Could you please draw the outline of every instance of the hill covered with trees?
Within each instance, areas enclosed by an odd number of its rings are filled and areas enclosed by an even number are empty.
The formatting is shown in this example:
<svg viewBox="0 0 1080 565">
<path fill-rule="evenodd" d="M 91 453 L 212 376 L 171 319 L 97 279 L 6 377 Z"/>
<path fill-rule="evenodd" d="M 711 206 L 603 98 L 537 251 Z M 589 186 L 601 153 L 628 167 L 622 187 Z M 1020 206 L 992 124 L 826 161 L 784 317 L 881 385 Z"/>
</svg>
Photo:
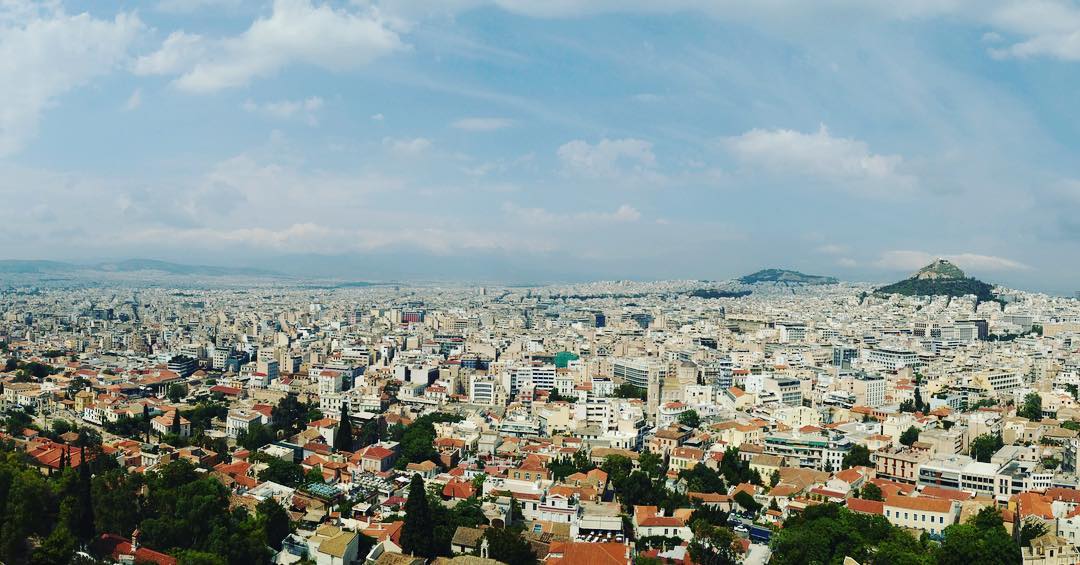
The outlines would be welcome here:
<svg viewBox="0 0 1080 565">
<path fill-rule="evenodd" d="M 952 263 L 944 259 L 939 259 L 933 263 L 924 267 L 907 279 L 878 288 L 875 292 L 879 294 L 897 294 L 907 296 L 942 296 L 959 297 L 973 294 L 979 302 L 987 302 L 996 300 L 992 285 L 968 276 Z"/>
</svg>

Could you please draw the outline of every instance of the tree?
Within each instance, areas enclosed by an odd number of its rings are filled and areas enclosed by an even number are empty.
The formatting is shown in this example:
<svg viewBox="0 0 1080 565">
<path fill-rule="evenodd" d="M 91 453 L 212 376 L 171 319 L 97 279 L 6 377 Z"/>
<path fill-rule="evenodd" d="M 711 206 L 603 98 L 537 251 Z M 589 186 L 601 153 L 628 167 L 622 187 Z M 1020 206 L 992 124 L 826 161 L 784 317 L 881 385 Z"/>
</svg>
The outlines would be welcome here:
<svg viewBox="0 0 1080 565">
<path fill-rule="evenodd" d="M 691 468 L 680 471 L 679 476 L 681 480 L 686 481 L 686 487 L 688 492 L 714 493 L 726 493 L 724 481 L 718 472 L 705 465 L 699 464 Z"/>
<path fill-rule="evenodd" d="M 1021 406 L 1017 411 L 1017 416 L 1023 417 L 1033 421 L 1040 421 L 1042 418 L 1042 401 L 1041 396 L 1037 393 L 1033 392 L 1026 395 Z"/>
<path fill-rule="evenodd" d="M 174 411 L 174 416 L 171 424 L 169 430 L 171 434 L 176 435 L 181 435 L 182 428 L 181 425 L 181 417 L 178 409 Z"/>
<path fill-rule="evenodd" d="M 646 388 L 638 387 L 629 383 L 625 383 L 614 388 L 613 396 L 617 398 L 646 400 L 647 392 Z"/>
<path fill-rule="evenodd" d="M 873 501 L 884 501 L 883 491 L 875 484 L 871 482 L 866 482 L 861 490 L 861 498 Z"/>
<path fill-rule="evenodd" d="M 167 392 L 167 396 L 172 402 L 176 403 L 188 395 L 188 388 L 185 384 L 179 383 L 174 383 L 169 385 Z"/>
<path fill-rule="evenodd" d="M 914 442 L 918 440 L 919 436 L 919 429 L 914 426 L 910 426 L 909 428 L 902 433 L 899 439 L 900 443 L 906 446 L 911 446 Z"/>
<path fill-rule="evenodd" d="M 100 532 L 131 532 L 138 526 L 140 518 L 140 491 L 145 483 L 143 474 L 129 474 L 119 468 L 95 476 L 92 481 L 92 498 L 94 505 L 94 517 L 96 530 Z"/>
<path fill-rule="evenodd" d="M 1009 535 L 1004 528 L 1000 514 L 996 508 L 987 505 L 966 523 L 948 526 L 944 532 L 945 539 L 942 543 L 938 561 L 939 565 L 967 565 L 971 563 L 1018 563 L 1022 562 L 1020 547 Z"/>
<path fill-rule="evenodd" d="M 781 478 L 779 470 L 774 470 L 770 476 L 770 488 L 775 487 L 780 482 Z"/>
<path fill-rule="evenodd" d="M 734 565 L 740 562 L 738 556 L 734 550 L 736 539 L 734 532 L 725 527 L 719 527 L 703 521 L 691 522 L 691 529 L 694 537 L 688 547 L 689 552 L 693 562 L 710 565 Z"/>
<path fill-rule="evenodd" d="M 289 517 L 284 508 L 271 498 L 267 498 L 257 505 L 256 511 L 262 522 L 263 529 L 265 533 L 266 544 L 272 547 L 276 550 L 280 550 L 284 539 L 290 533 L 291 529 Z"/>
<path fill-rule="evenodd" d="M 255 451 L 270 443 L 275 439 L 272 429 L 258 422 L 253 422 L 248 425 L 247 430 L 241 430 L 237 437 L 237 444 L 250 451 Z"/>
<path fill-rule="evenodd" d="M 1040 537 L 1046 534 L 1048 530 L 1046 525 L 1040 521 L 1024 520 L 1021 526 L 1019 536 L 1019 543 L 1021 547 L 1029 547 L 1033 539 Z"/>
<path fill-rule="evenodd" d="M 733 500 L 741 507 L 752 514 L 757 514 L 762 509 L 762 505 L 755 500 L 754 497 L 744 490 L 740 490 L 734 495 Z"/>
<path fill-rule="evenodd" d="M 920 387 L 916 386 L 914 393 L 914 404 L 916 412 L 921 412 L 925 413 L 928 412 L 928 406 L 924 402 L 921 395 Z"/>
<path fill-rule="evenodd" d="M 322 417 L 315 404 L 300 402 L 295 394 L 286 394 L 273 409 L 272 413 L 275 427 L 283 432 L 285 436 L 291 436 L 303 430 L 306 424 L 310 421 L 316 420 Z"/>
<path fill-rule="evenodd" d="M 143 421 L 145 432 L 145 442 L 148 443 L 150 442 L 150 434 L 152 427 L 152 422 L 150 409 L 148 404 L 143 404 Z"/>
<path fill-rule="evenodd" d="M 1004 442 L 1000 433 L 990 433 L 981 435 L 972 440 L 970 448 L 970 456 L 974 458 L 979 462 L 988 463 L 996 452 L 1004 446 Z"/>
<path fill-rule="evenodd" d="M 488 529 L 483 533 L 488 543 L 489 558 L 511 565 L 531 565 L 536 563 L 537 559 L 530 545 L 520 534 L 517 530 L 510 528 L 497 528 L 493 527 Z"/>
<path fill-rule="evenodd" d="M 400 442 L 401 455 L 396 463 L 397 469 L 405 469 L 409 463 L 419 463 L 424 461 L 436 459 L 438 454 L 434 447 L 435 435 L 434 423 L 461 421 L 461 416 L 442 413 L 432 413 L 419 417 L 408 427 L 397 425 L 391 427 L 390 434 L 391 439 Z"/>
<path fill-rule="evenodd" d="M 405 518 L 400 537 L 401 545 L 404 553 L 426 558 L 436 557 L 431 536 L 433 525 L 430 511 L 422 477 L 417 472 L 411 479 L 408 497 L 405 506 Z"/>
<path fill-rule="evenodd" d="M 609 481 L 618 488 L 618 485 L 624 481 L 630 475 L 633 470 L 633 462 L 627 457 L 620 455 L 608 455 L 600 466 L 601 470 L 608 474 Z"/>
<path fill-rule="evenodd" d="M 679 424 L 692 428 L 698 428 L 701 423 L 700 417 L 695 410 L 688 410 L 679 414 L 677 419 Z"/>
<path fill-rule="evenodd" d="M 873 465 L 870 458 L 870 453 L 868 447 L 862 444 L 855 444 L 847 454 L 843 457 L 842 464 L 842 468 L 845 469 L 855 466 L 865 466 L 869 467 Z"/>
<path fill-rule="evenodd" d="M 787 519 L 782 529 L 773 536 L 771 545 L 773 550 L 771 564 L 790 565 L 810 563 L 840 563 L 848 556 L 860 563 L 919 565 L 934 564 L 934 552 L 932 547 L 923 545 L 915 538 L 902 529 L 892 526 L 884 516 L 858 514 L 832 503 L 813 505 Z"/>
<path fill-rule="evenodd" d="M 348 410 L 347 404 L 343 402 L 341 407 L 339 423 L 334 436 L 334 449 L 340 451 L 351 451 L 353 442 L 352 427 Z"/>
<path fill-rule="evenodd" d="M 305 475 L 303 467 L 293 462 L 270 456 L 264 456 L 257 459 L 257 461 L 264 462 L 267 466 L 259 472 L 258 477 L 259 481 L 271 481 L 286 486 L 294 488 L 301 486 L 305 480 Z"/>
<path fill-rule="evenodd" d="M 754 482 L 755 477 L 755 473 L 750 469 L 749 462 L 742 459 L 738 448 L 727 448 L 721 461 L 719 470 L 727 484 L 732 485 L 737 485 L 744 482 Z M 756 484 L 762 484 L 759 476 Z"/>
<path fill-rule="evenodd" d="M 638 468 L 652 479 L 656 479 L 662 475 L 664 471 L 664 458 L 659 454 L 652 453 L 647 448 L 640 453 L 638 460 Z"/>
<path fill-rule="evenodd" d="M 94 512 L 92 500 L 92 489 L 90 467 L 90 463 L 86 458 L 85 448 L 80 448 L 80 464 L 78 469 L 79 475 L 76 498 L 71 527 L 71 533 L 83 544 L 90 542 L 94 535 Z"/>
</svg>

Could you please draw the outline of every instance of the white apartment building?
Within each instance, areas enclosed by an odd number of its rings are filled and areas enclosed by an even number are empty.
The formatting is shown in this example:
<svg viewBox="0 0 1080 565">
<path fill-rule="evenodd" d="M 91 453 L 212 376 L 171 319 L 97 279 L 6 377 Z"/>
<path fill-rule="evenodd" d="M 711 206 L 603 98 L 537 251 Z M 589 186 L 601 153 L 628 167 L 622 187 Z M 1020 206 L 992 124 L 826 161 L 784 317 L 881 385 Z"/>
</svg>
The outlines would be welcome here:
<svg viewBox="0 0 1080 565">
<path fill-rule="evenodd" d="M 870 366 L 890 371 L 896 371 L 904 367 L 917 367 L 921 365 L 917 354 L 912 351 L 894 348 L 881 347 L 877 348 L 865 348 L 859 357 Z"/>
</svg>

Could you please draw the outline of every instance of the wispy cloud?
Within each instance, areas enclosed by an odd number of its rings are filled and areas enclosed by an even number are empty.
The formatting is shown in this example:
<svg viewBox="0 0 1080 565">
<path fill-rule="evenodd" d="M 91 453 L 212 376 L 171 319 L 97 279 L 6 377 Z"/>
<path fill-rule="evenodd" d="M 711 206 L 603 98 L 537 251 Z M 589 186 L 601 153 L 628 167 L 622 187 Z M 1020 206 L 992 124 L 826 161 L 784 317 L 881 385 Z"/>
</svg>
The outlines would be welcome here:
<svg viewBox="0 0 1080 565">
<path fill-rule="evenodd" d="M 915 177 L 905 172 L 903 158 L 898 155 L 885 155 L 872 152 L 866 142 L 854 138 L 834 137 L 823 124 L 816 133 L 806 133 L 785 129 L 753 129 L 741 135 L 724 139 L 722 143 L 734 156 L 747 166 L 760 168 L 773 173 L 809 176 L 838 183 L 866 194 L 879 194 L 901 189 L 910 189 L 916 185 Z"/>
<path fill-rule="evenodd" d="M 504 118 L 486 117 L 471 117 L 457 120 L 451 124 L 454 128 L 466 131 L 482 132 L 493 131 L 503 129 L 510 127 L 514 124 L 513 120 Z"/>
<path fill-rule="evenodd" d="M 897 271 L 914 271 L 927 265 L 939 258 L 947 259 L 962 268 L 984 271 L 1008 271 L 1027 270 L 1031 268 L 1024 263 L 1003 257 L 973 253 L 946 254 L 942 253 L 936 254 L 923 251 L 907 250 L 892 250 L 884 252 L 874 264 L 881 269 Z"/>
<path fill-rule="evenodd" d="M 315 95 L 302 100 L 286 100 L 257 103 L 249 99 L 242 104 L 242 108 L 248 112 L 261 114 L 278 119 L 285 120 L 297 118 L 303 119 L 308 125 L 318 125 L 318 114 L 324 105 L 323 99 Z"/>
</svg>

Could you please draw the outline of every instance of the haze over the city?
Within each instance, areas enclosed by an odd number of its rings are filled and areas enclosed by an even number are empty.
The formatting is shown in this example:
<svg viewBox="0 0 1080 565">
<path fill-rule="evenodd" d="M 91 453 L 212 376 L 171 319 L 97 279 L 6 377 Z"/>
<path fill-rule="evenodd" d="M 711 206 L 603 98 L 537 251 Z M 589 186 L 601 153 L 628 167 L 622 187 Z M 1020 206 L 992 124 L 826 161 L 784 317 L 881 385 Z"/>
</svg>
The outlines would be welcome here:
<svg viewBox="0 0 1080 565">
<path fill-rule="evenodd" d="M 987 281 L 1071 295 L 1078 285 L 1080 182 L 1078 95 L 1080 6 L 1069 1 L 827 2 L 629 1 L 359 2 L 164 0 L 157 2 L 36 2 L 10 0 L 0 3 L 0 193 L 4 206 L 2 258 L 89 261 L 142 258 L 372 278 L 579 280 L 601 278 L 729 278 L 771 265 L 865 281 L 892 281 L 942 256 Z"/>
</svg>

